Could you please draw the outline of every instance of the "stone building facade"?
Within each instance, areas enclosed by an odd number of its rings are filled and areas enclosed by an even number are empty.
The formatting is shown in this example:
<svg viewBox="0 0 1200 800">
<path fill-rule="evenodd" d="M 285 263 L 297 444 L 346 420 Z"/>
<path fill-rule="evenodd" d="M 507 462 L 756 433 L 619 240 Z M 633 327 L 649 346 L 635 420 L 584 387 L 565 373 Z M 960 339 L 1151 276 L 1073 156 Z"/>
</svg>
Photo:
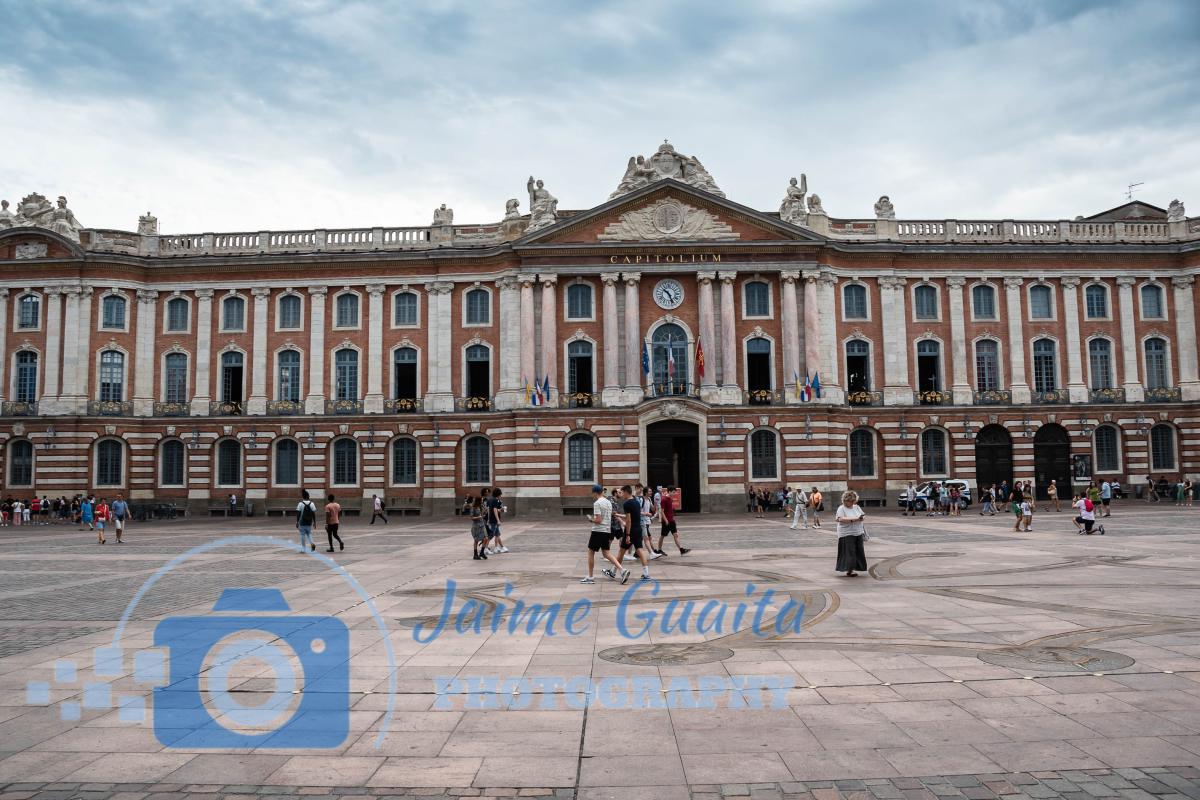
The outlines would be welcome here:
<svg viewBox="0 0 1200 800">
<path fill-rule="evenodd" d="M 1004 478 L 1064 483 L 1200 474 L 1200 378 L 1197 367 L 1197 274 L 1200 270 L 1200 219 L 1138 202 L 1076 220 L 903 220 L 884 196 L 867 219 L 832 218 L 804 182 L 791 181 L 778 211 L 761 212 L 727 199 L 700 162 L 665 145 L 649 158 L 632 158 L 614 196 L 590 210 L 563 211 L 541 182 L 529 179 L 529 214 L 511 199 L 499 223 L 462 226 L 443 205 L 427 227 L 162 235 L 149 214 L 134 232 L 82 228 L 60 197 L 57 210 L 38 194 L 0 213 L 0 490 L 9 495 L 96 493 L 184 505 L 203 514 L 233 493 L 271 511 L 293 505 L 301 487 L 425 513 L 447 511 L 483 486 L 500 485 L 515 513 L 579 508 L 595 481 L 609 486 L 641 480 L 681 486 L 685 510 L 741 508 L 746 485 L 851 487 L 888 503 L 909 480 L 961 478 L 974 485 Z"/>
</svg>

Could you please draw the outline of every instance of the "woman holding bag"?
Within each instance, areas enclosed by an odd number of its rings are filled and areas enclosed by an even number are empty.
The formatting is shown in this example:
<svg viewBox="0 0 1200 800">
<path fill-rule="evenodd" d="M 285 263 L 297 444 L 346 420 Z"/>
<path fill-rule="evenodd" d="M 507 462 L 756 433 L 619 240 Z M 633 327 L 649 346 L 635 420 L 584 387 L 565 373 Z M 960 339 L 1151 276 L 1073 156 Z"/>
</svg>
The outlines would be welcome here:
<svg viewBox="0 0 1200 800">
<path fill-rule="evenodd" d="M 868 538 L 864 525 L 865 513 L 858 504 L 858 496 L 856 492 L 849 490 L 843 493 L 841 505 L 836 509 L 835 516 L 837 524 L 838 548 L 836 571 L 845 572 L 847 577 L 857 576 L 856 570 L 867 570 L 867 565 L 863 543 Z"/>
</svg>

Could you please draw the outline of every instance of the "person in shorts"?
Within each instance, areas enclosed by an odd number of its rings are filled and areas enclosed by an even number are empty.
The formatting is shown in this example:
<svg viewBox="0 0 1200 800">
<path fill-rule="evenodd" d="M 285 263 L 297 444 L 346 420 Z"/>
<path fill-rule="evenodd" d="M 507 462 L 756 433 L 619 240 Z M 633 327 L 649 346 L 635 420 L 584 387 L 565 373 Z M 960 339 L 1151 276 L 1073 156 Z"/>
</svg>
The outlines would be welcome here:
<svg viewBox="0 0 1200 800">
<path fill-rule="evenodd" d="M 809 505 L 812 518 L 812 525 L 815 529 L 821 527 L 820 513 L 823 500 L 823 496 L 816 486 L 813 486 L 809 494 Z"/>
<path fill-rule="evenodd" d="M 604 496 L 603 487 L 597 484 L 592 486 L 593 512 L 589 518 L 590 526 L 587 563 L 589 572 L 579 583 L 590 584 L 595 583 L 594 574 L 595 557 L 597 552 L 613 566 L 604 568 L 604 574 L 612 580 L 617 580 L 619 575 L 623 576 L 623 582 L 627 579 L 629 572 L 623 569 L 611 552 L 613 507 L 611 502 Z"/>
<path fill-rule="evenodd" d="M 1028 495 L 1021 505 L 1021 512 L 1022 516 L 1021 523 L 1023 526 L 1024 531 L 1032 531 L 1032 521 L 1033 509 L 1028 497 Z"/>
<path fill-rule="evenodd" d="M 1100 500 L 1103 510 L 1103 517 L 1111 517 L 1110 504 L 1113 496 L 1112 485 L 1109 481 L 1105 480 L 1100 487 Z"/>
<path fill-rule="evenodd" d="M 491 543 L 491 547 L 487 552 L 493 554 L 506 553 L 510 551 L 503 545 L 501 534 L 502 517 L 505 511 L 505 506 L 501 499 L 502 491 L 499 487 L 493 487 L 491 497 L 485 504 L 485 518 L 487 533 Z"/>
<path fill-rule="evenodd" d="M 106 539 L 104 533 L 107 521 L 109 517 L 110 509 L 105 499 L 101 498 L 94 508 L 94 512 L 95 527 L 98 537 L 98 541 L 102 544 L 106 543 Z"/>
<path fill-rule="evenodd" d="M 690 552 L 690 548 L 683 547 L 679 536 L 675 516 L 675 511 L 673 494 L 675 490 L 675 486 L 670 486 L 661 496 L 659 503 L 660 527 L 660 532 L 656 551 L 659 556 L 665 556 L 663 545 L 667 534 L 671 534 L 681 556 Z"/>
<path fill-rule="evenodd" d="M 333 541 L 337 540 L 340 550 L 344 550 L 344 544 L 339 535 L 341 505 L 336 502 L 335 495 L 331 493 L 328 496 L 327 503 L 324 508 L 326 517 L 326 530 L 328 542 L 328 548 L 326 552 L 334 552 Z"/>
<path fill-rule="evenodd" d="M 123 543 L 123 537 L 126 521 L 129 515 L 129 506 L 120 493 L 112 504 L 110 509 L 112 517 L 117 543 Z"/>
<path fill-rule="evenodd" d="M 624 559 L 626 552 L 633 552 L 642 566 L 642 580 L 650 580 L 648 563 L 641 526 L 641 506 L 631 486 L 626 485 L 621 488 L 622 508 L 623 536 L 616 562 L 620 564 Z M 629 576 L 629 570 L 623 570 L 621 577 L 621 583 L 625 583 Z"/>
</svg>

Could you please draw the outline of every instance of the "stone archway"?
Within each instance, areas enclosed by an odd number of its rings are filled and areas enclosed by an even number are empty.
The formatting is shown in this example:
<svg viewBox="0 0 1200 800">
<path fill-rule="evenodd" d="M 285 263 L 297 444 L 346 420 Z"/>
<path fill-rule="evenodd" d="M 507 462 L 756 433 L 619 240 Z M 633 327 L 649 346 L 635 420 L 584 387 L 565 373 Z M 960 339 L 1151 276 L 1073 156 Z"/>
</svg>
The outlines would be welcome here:
<svg viewBox="0 0 1200 800">
<path fill-rule="evenodd" d="M 1056 481 L 1060 495 L 1070 495 L 1072 483 L 1070 464 L 1070 435 L 1063 426 L 1049 422 L 1038 429 L 1034 438 L 1035 491 L 1039 499 L 1047 499 L 1046 488 L 1052 480 Z"/>
<path fill-rule="evenodd" d="M 992 424 L 984 427 L 976 436 L 975 453 L 976 480 L 978 493 L 977 497 L 981 496 L 984 488 L 990 485 L 999 485 L 1004 482 L 1011 486 L 1013 481 L 1013 448 L 1011 435 L 1004 426 Z"/>
</svg>

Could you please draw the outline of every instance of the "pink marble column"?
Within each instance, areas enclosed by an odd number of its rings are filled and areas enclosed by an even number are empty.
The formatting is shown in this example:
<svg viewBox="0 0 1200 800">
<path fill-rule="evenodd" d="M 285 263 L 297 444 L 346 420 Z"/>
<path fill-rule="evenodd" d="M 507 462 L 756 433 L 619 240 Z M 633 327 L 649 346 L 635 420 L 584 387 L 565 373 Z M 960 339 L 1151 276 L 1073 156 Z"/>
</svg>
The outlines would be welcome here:
<svg viewBox="0 0 1200 800">
<path fill-rule="evenodd" d="M 542 379 L 548 377 L 551 388 L 549 403 L 554 404 L 559 390 L 557 375 L 558 352 L 557 329 L 556 275 L 539 275 L 542 285 Z"/>
<path fill-rule="evenodd" d="M 701 272 L 696 275 L 699 287 L 699 297 L 698 304 L 700 320 L 700 339 L 705 360 L 705 373 L 702 379 L 702 389 L 715 389 L 717 385 L 716 379 L 720 356 L 714 349 L 715 337 L 715 326 L 712 282 L 717 278 L 715 272 Z"/>
<path fill-rule="evenodd" d="M 618 389 L 621 384 L 619 368 L 619 323 L 617 307 L 616 283 L 619 279 L 619 273 L 603 273 L 601 277 L 603 284 L 603 317 L 604 389 Z"/>
<path fill-rule="evenodd" d="M 737 373 L 737 358 L 738 344 L 733 283 L 736 279 L 737 273 L 733 271 L 723 271 L 718 274 L 721 281 L 722 350 L 722 386 L 736 388 L 738 384 Z"/>
<path fill-rule="evenodd" d="M 799 338 L 798 305 L 796 282 L 799 278 L 799 272 L 794 270 L 781 272 L 782 290 L 781 314 L 783 373 L 776 387 L 787 395 L 789 388 L 794 395 L 795 387 L 795 378 L 799 371 Z"/>
<path fill-rule="evenodd" d="M 643 386 L 641 366 L 642 337 L 640 323 L 640 304 L 639 291 L 640 273 L 623 273 L 625 284 L 625 324 L 626 346 L 626 388 L 639 388 Z"/>
<path fill-rule="evenodd" d="M 818 272 L 804 272 L 804 300 L 805 358 L 801 378 L 820 370 L 820 317 L 818 299 Z M 830 314 L 835 311 L 830 309 Z"/>
<path fill-rule="evenodd" d="M 535 373 L 535 350 L 533 344 L 535 340 L 535 327 L 533 289 L 534 275 L 518 275 L 521 286 L 520 293 L 520 316 L 522 345 L 520 350 L 521 356 L 522 391 L 527 380 L 531 387 L 538 376 Z"/>
</svg>

